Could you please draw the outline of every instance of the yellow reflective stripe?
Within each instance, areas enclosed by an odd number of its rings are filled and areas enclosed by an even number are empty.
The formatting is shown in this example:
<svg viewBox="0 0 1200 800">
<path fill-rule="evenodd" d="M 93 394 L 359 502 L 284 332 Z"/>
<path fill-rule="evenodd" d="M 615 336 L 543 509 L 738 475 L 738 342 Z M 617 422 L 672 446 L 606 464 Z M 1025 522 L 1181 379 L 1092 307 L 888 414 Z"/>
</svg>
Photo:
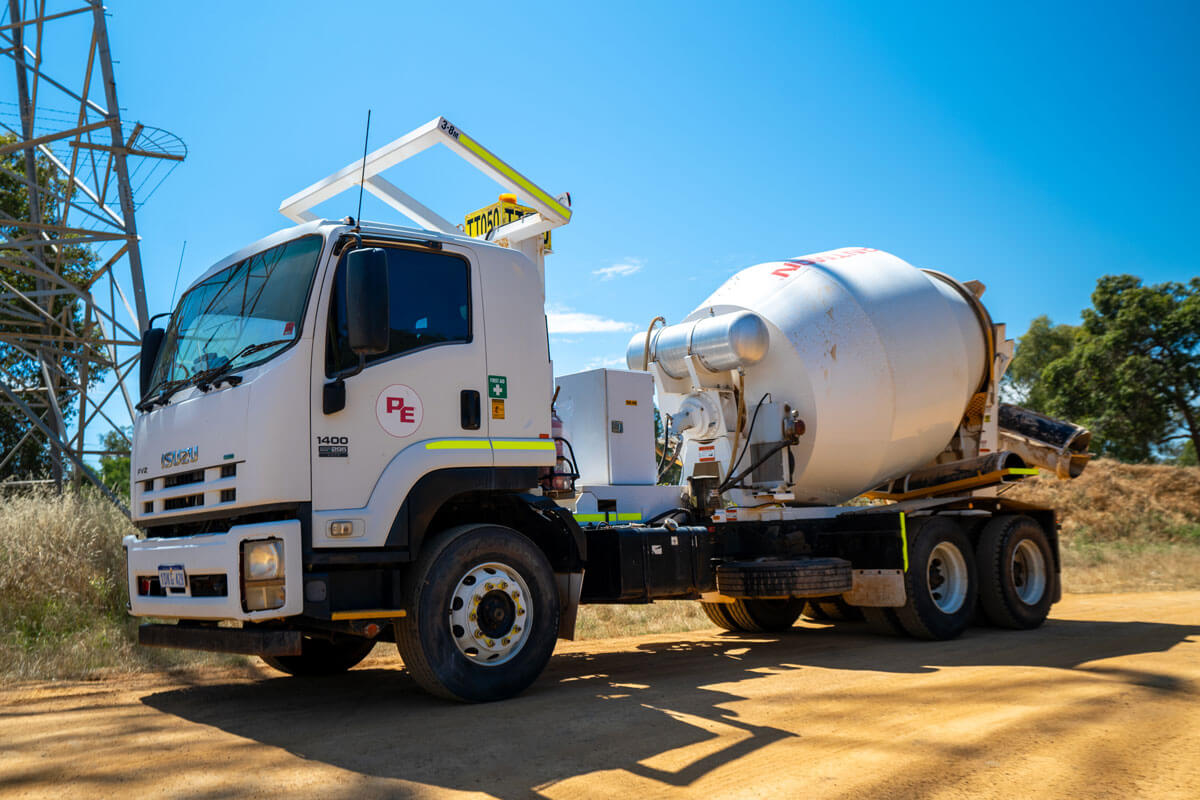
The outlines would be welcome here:
<svg viewBox="0 0 1200 800">
<path fill-rule="evenodd" d="M 556 447 L 555 443 L 551 440 L 539 440 L 512 441 L 496 440 L 492 440 L 492 447 L 497 450 L 517 450 L 554 451 Z"/>
<path fill-rule="evenodd" d="M 617 521 L 641 521 L 642 517 L 641 513 L 617 513 L 616 516 Z"/>
<path fill-rule="evenodd" d="M 459 131 L 457 140 L 474 154 L 499 171 L 531 195 L 537 198 L 552 209 L 565 220 L 571 218 L 571 211 L 514 170 L 464 133 Z"/>
<path fill-rule="evenodd" d="M 1036 468 L 1008 468 L 1006 470 L 1009 474 L 1020 475 L 1036 475 L 1040 471 Z"/>
<path fill-rule="evenodd" d="M 909 562 L 907 542 L 905 513 L 900 511 L 900 530 L 902 543 L 903 563 L 903 571 L 907 573 L 909 566 Z"/>
<path fill-rule="evenodd" d="M 372 610 L 332 612 L 331 619 L 335 621 L 369 619 L 385 619 L 406 617 L 406 611 L 402 609 L 370 609 Z"/>
<path fill-rule="evenodd" d="M 486 450 L 491 449 L 491 445 L 487 439 L 462 439 L 460 440 L 437 440 L 428 442 L 424 445 L 427 450 Z"/>
<path fill-rule="evenodd" d="M 573 514 L 574 518 L 579 522 L 606 522 L 606 514 L 602 513 L 595 513 L 593 514 Z"/>
</svg>

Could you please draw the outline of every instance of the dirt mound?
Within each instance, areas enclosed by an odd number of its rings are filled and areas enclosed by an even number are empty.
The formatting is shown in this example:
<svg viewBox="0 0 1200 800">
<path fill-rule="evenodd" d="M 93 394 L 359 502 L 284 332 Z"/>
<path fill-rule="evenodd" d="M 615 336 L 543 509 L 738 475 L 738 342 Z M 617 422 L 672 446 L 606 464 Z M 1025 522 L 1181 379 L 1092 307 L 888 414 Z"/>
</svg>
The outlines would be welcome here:
<svg viewBox="0 0 1200 800">
<path fill-rule="evenodd" d="M 1059 510 L 1064 540 L 1080 538 L 1092 541 L 1200 542 L 1200 467 L 1184 467 L 1161 465 L 1133 465 L 1103 459 L 1092 462 L 1080 477 L 1069 481 L 1060 480 L 1047 473 L 1015 485 L 1003 495 L 1008 498 L 1050 507 Z"/>
</svg>

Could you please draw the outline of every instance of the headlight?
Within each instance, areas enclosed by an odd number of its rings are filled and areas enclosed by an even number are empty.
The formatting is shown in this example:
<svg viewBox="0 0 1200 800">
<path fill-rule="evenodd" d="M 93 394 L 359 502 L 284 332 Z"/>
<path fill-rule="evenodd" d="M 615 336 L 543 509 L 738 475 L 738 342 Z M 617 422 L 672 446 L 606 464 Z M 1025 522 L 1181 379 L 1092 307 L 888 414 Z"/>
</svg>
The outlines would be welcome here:
<svg viewBox="0 0 1200 800">
<path fill-rule="evenodd" d="M 267 540 L 263 541 L 252 541 L 243 543 L 243 573 L 245 581 L 256 581 L 277 579 L 283 577 L 283 542 L 278 540 Z"/>
<path fill-rule="evenodd" d="M 285 603 L 284 566 L 284 543 L 276 538 L 267 540 L 249 541 L 242 543 L 242 558 L 243 562 L 242 575 L 243 605 L 246 611 L 268 610 L 282 607 Z"/>
</svg>

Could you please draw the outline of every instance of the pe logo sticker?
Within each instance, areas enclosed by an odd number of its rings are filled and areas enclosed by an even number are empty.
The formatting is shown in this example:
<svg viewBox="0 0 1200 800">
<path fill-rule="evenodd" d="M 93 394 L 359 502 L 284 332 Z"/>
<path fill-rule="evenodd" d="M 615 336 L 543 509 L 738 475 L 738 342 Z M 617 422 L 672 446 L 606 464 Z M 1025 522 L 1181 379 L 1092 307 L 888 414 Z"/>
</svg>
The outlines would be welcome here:
<svg viewBox="0 0 1200 800">
<path fill-rule="evenodd" d="M 393 437 L 402 438 L 412 435 L 420 426 L 423 414 L 421 400 L 416 391 L 407 385 L 394 384 L 384 388 L 378 397 L 376 405 L 376 415 L 381 427 Z"/>
</svg>

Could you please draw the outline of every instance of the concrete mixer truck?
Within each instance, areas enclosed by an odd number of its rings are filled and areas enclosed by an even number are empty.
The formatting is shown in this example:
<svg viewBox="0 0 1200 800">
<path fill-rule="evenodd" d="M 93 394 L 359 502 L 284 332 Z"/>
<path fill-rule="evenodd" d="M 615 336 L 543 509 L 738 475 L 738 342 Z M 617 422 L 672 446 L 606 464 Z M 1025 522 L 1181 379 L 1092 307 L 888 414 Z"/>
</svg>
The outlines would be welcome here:
<svg viewBox="0 0 1200 800">
<path fill-rule="evenodd" d="M 216 263 L 183 294 L 165 327 L 145 331 L 132 463 L 132 511 L 139 533 L 126 539 L 131 614 L 154 619 L 139 627 L 142 644 L 255 654 L 286 674 L 317 675 L 349 670 L 380 641 L 394 642 L 417 683 L 437 695 L 466 702 L 512 697 L 537 679 L 560 637 L 572 638 L 582 603 L 699 602 L 714 624 L 731 631 L 780 632 L 802 615 L 864 621 L 883 631 L 935 640 L 957 636 L 973 621 L 1019 629 L 1038 627 L 1061 592 L 1056 513 L 1004 499 L 1003 486 L 1043 469 L 1071 478 L 1087 463 L 1088 431 L 999 403 L 997 387 L 1013 348 L 980 301 L 984 288 L 862 246 L 761 263 L 736 273 L 678 323 L 656 319 L 628 343 L 627 370 L 596 370 L 553 377 L 544 307 L 544 262 L 553 229 L 571 220 L 570 196 L 549 194 L 441 117 L 284 201 L 280 211 L 298 223 Z M 382 177 L 380 172 L 434 145 L 443 145 L 509 190 L 498 202 L 452 224 Z M 352 187 L 372 192 L 418 226 L 317 219 L 310 209 Z M 656 444 L 655 397 L 665 425 Z"/>
</svg>

